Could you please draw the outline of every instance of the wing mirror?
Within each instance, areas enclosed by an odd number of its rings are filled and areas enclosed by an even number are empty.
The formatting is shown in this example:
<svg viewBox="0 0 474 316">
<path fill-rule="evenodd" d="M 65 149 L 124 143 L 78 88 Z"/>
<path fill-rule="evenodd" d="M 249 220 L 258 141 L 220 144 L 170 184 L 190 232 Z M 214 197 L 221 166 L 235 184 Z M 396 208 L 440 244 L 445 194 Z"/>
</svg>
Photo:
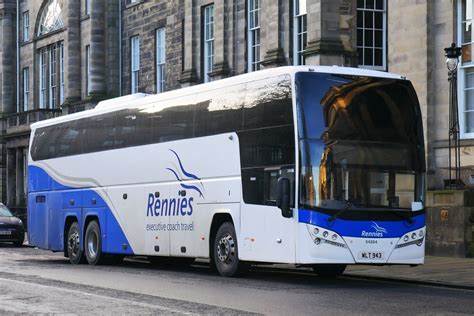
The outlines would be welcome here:
<svg viewBox="0 0 474 316">
<path fill-rule="evenodd" d="M 282 216 L 286 218 L 290 218 L 293 216 L 292 211 L 290 208 L 290 201 L 291 191 L 290 180 L 286 178 L 280 178 L 278 179 L 277 188 L 277 202 L 276 200 L 277 206 L 281 209 L 282 215 Z"/>
</svg>

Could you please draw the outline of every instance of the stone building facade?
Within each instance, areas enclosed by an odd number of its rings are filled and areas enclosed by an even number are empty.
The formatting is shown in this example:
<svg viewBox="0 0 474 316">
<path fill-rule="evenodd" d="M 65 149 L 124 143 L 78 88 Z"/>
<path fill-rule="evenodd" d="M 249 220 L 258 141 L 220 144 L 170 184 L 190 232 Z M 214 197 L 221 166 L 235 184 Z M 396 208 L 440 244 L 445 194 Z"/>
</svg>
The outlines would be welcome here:
<svg viewBox="0 0 474 316">
<path fill-rule="evenodd" d="M 443 49 L 453 42 L 470 44 L 461 29 L 469 29 L 472 15 L 464 12 L 472 9 L 472 0 L 402 0 L 398 1 L 378 0 L 166 0 L 0 0 L 0 103 L 2 114 L 2 135 L 0 143 L 0 199 L 12 207 L 25 207 L 26 154 L 29 137 L 29 124 L 35 121 L 91 108 L 100 100 L 136 92 L 157 93 L 265 68 L 296 64 L 331 65 L 362 67 L 403 74 L 412 80 L 420 100 L 424 121 L 427 152 L 429 189 L 441 188 L 446 177 L 448 122 L 448 83 Z M 469 131 L 462 132 L 463 180 L 469 184 L 471 166 L 474 166 L 474 137 Z M 469 62 L 462 64 L 460 88 L 462 116 L 470 118 L 468 113 L 474 101 L 465 93 L 470 80 Z"/>
</svg>

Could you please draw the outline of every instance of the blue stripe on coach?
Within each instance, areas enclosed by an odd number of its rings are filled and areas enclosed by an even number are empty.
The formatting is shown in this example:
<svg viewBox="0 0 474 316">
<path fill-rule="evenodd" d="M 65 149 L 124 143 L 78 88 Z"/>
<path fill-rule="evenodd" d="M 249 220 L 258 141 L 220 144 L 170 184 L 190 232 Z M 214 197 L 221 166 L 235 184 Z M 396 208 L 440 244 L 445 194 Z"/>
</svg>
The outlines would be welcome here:
<svg viewBox="0 0 474 316">
<path fill-rule="evenodd" d="M 425 215 L 421 214 L 412 218 L 413 222 L 409 223 L 401 219 L 396 221 L 383 221 L 379 220 L 373 221 L 363 221 L 345 220 L 338 218 L 332 221 L 328 220 L 331 216 L 323 213 L 311 210 L 299 209 L 299 222 L 315 225 L 335 232 L 342 236 L 353 237 L 362 237 L 362 231 L 369 232 L 377 232 L 374 227 L 384 228 L 386 231 L 381 238 L 394 238 L 403 236 L 405 233 L 425 227 Z M 370 237 L 374 239 L 378 237 Z"/>
<path fill-rule="evenodd" d="M 28 235 L 30 244 L 45 249 L 56 251 L 62 251 L 64 247 L 63 235 L 65 222 L 67 217 L 72 216 L 77 218 L 82 231 L 84 232 L 84 224 L 89 216 L 97 216 L 101 228 L 103 251 L 107 253 L 133 255 L 133 250 L 126 237 L 123 231 L 112 212 L 104 200 L 94 191 L 90 189 L 79 189 L 65 186 L 57 182 L 42 169 L 35 166 L 28 166 L 28 176 L 29 180 L 28 187 L 29 191 L 28 196 Z M 93 199 L 96 201 L 94 205 L 85 202 Z M 123 249 L 123 244 L 127 244 L 127 249 Z M 74 205 L 71 204 L 70 200 L 74 200 Z"/>
</svg>

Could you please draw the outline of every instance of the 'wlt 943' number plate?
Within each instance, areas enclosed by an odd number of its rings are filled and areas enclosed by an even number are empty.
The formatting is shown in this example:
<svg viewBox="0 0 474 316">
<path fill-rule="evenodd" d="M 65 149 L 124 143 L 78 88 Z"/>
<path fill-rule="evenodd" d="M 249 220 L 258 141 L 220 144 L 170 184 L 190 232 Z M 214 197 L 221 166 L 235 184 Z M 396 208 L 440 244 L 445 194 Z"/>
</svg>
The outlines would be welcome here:
<svg viewBox="0 0 474 316">
<path fill-rule="evenodd" d="M 363 251 L 365 252 L 359 252 L 359 259 L 368 260 L 384 260 L 384 253 L 382 252 L 367 252 Z"/>
</svg>

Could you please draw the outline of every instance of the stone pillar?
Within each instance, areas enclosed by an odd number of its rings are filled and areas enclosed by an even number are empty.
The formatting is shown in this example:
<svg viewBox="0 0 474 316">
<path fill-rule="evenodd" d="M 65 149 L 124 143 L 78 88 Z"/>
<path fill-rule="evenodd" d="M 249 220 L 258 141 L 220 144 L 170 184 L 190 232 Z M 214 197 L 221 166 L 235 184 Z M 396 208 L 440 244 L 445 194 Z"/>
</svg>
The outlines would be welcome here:
<svg viewBox="0 0 474 316">
<path fill-rule="evenodd" d="M 8 3 L 2 3 L 0 6 L 0 81 L 0 98 L 1 112 L 6 113 L 16 112 L 15 95 L 16 75 L 15 77 L 16 53 L 15 45 L 16 41 L 15 26 L 16 21 L 15 14 L 15 8 Z"/>
<path fill-rule="evenodd" d="M 24 174 L 23 155 L 24 153 L 23 148 L 17 148 L 15 149 L 16 153 L 16 174 L 15 172 L 16 180 L 15 188 L 16 202 L 16 206 L 24 206 L 22 203 L 25 194 L 24 189 Z"/>
<path fill-rule="evenodd" d="M 106 92 L 108 96 L 114 97 L 120 95 L 119 78 L 120 74 L 119 72 L 120 68 L 119 61 L 119 24 L 119 14 L 123 14 L 119 10 L 119 1 L 113 0 L 108 0 L 106 2 L 106 6 L 105 14 L 107 23 L 106 24 L 106 66 L 107 64 L 106 71 L 107 72 L 106 79 Z"/>
<path fill-rule="evenodd" d="M 197 55 L 200 55 L 200 51 L 196 51 L 196 41 L 199 39 L 195 36 L 195 31 L 196 27 L 194 19 L 195 19 L 195 14 L 194 1 L 185 1 L 185 10 L 184 43 L 184 69 L 181 75 L 180 82 L 183 88 L 192 85 L 198 81 L 197 74 L 196 63 L 197 59 Z"/>
<path fill-rule="evenodd" d="M 67 1 L 67 39 L 65 47 L 65 70 L 66 76 L 65 99 L 65 103 L 71 103 L 81 99 L 81 57 L 80 50 L 81 52 L 80 40 L 81 36 L 80 31 L 80 1 Z"/>
<path fill-rule="evenodd" d="M 229 0 L 222 0 L 220 1 L 216 1 L 214 5 L 214 61 L 213 70 L 211 74 L 213 79 L 220 79 L 224 78 L 229 75 L 230 71 L 228 61 L 228 45 L 229 41 L 232 41 L 232 35 L 229 31 L 229 24 L 227 15 L 230 14 Z"/>
<path fill-rule="evenodd" d="M 346 51 L 342 43 L 340 35 L 340 14 L 339 10 L 341 5 L 347 0 L 307 0 L 307 10 L 308 14 L 307 18 L 308 42 L 305 53 L 306 64 L 323 65 L 344 65 Z"/>
<path fill-rule="evenodd" d="M 91 0 L 91 41 L 90 50 L 91 48 L 90 57 L 91 70 L 90 81 L 91 86 L 90 89 L 90 95 L 93 97 L 99 97 L 106 94 L 105 75 L 105 6 L 103 0 Z"/>
<path fill-rule="evenodd" d="M 15 184 L 16 180 L 15 173 L 16 169 L 15 162 L 16 162 L 15 155 L 16 154 L 14 149 L 7 149 L 7 205 L 10 206 L 17 206 L 12 204 L 15 203 L 15 197 L 16 189 Z"/>
<path fill-rule="evenodd" d="M 247 53 L 246 31 L 245 33 L 246 27 L 247 16 L 246 7 L 246 0 L 233 0 L 234 4 L 233 19 L 233 34 L 234 40 L 232 44 L 233 59 L 232 61 L 231 68 L 235 74 L 239 74 L 247 72 L 247 64 L 246 62 L 247 58 L 246 51 Z"/>
<path fill-rule="evenodd" d="M 264 54 L 262 62 L 262 65 L 266 68 L 276 67 L 288 64 L 283 47 L 283 34 L 285 33 L 283 29 L 283 1 L 281 0 L 276 1 L 262 0 L 262 10 L 261 15 L 262 17 L 261 22 L 262 40 L 261 53 Z"/>
</svg>

